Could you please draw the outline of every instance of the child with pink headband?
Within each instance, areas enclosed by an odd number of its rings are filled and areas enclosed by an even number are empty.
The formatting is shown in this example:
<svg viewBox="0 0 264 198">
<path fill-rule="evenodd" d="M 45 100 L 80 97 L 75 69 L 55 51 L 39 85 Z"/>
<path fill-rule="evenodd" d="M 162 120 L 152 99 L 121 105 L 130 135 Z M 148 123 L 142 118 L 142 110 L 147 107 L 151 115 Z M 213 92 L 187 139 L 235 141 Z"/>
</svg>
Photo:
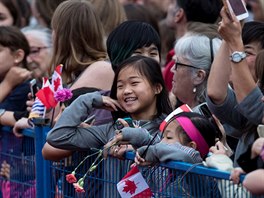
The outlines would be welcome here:
<svg viewBox="0 0 264 198">
<path fill-rule="evenodd" d="M 137 151 L 135 162 L 140 165 L 152 165 L 159 162 L 165 162 L 171 160 L 186 162 L 194 164 L 201 164 L 203 160 L 207 155 L 211 146 L 215 145 L 215 140 L 217 138 L 217 132 L 213 124 L 205 117 L 197 113 L 191 112 L 184 112 L 176 115 L 169 119 L 162 131 L 163 133 L 163 137 L 161 141 L 154 145 L 140 147 Z M 217 184 L 212 183 L 210 188 L 214 189 L 212 192 L 215 196 L 210 195 L 205 192 L 198 192 L 195 190 L 195 186 L 186 179 L 179 172 L 175 173 L 169 169 L 158 166 L 147 170 L 147 171 L 143 169 L 143 173 L 148 183 L 155 192 L 155 197 L 173 197 L 216 197 L 218 196 L 218 189 L 213 187 Z M 205 181 L 201 179 L 201 186 Z M 143 160 L 142 155 L 145 155 Z M 172 188 L 174 193 L 172 195 Z"/>
<path fill-rule="evenodd" d="M 215 145 L 215 141 L 218 137 L 216 128 L 206 117 L 200 114 L 192 112 L 184 112 L 171 116 L 170 114 L 160 128 L 162 131 L 162 137 L 161 141 L 156 137 L 151 136 L 147 131 L 139 131 L 135 130 L 128 133 L 124 130 L 118 131 L 114 139 L 107 144 L 109 145 L 116 144 L 131 144 L 137 151 L 135 159 L 136 164 L 141 166 L 154 165 L 160 162 L 166 162 L 172 160 L 186 162 L 194 164 L 202 164 L 203 159 L 207 156 L 210 147 Z M 193 194 L 193 186 L 184 179 L 182 180 L 178 174 L 174 175 L 169 169 L 158 166 L 157 167 L 147 168 L 142 168 L 142 172 L 148 183 L 155 192 L 155 197 L 161 197 L 165 194 L 169 197 L 173 196 L 171 190 L 177 188 L 181 196 L 194 195 L 198 197 L 204 196 L 204 194 Z M 181 181 L 178 183 L 178 177 Z M 149 145 L 147 146 L 141 146 L 143 145 Z"/>
<path fill-rule="evenodd" d="M 144 165 L 152 163 L 160 162 L 164 162 L 169 160 L 173 160 L 186 162 L 193 163 L 201 163 L 208 153 L 210 147 L 215 145 L 215 141 L 217 137 L 217 133 L 215 128 L 213 124 L 205 117 L 197 113 L 191 112 L 183 112 L 176 115 L 169 120 L 166 124 L 163 130 L 163 136 L 162 141 L 154 145 L 150 145 L 146 151 L 147 146 L 140 147 L 137 151 L 137 154 L 135 158 L 135 162 L 140 165 Z M 144 159 L 140 157 L 145 151 Z"/>
</svg>

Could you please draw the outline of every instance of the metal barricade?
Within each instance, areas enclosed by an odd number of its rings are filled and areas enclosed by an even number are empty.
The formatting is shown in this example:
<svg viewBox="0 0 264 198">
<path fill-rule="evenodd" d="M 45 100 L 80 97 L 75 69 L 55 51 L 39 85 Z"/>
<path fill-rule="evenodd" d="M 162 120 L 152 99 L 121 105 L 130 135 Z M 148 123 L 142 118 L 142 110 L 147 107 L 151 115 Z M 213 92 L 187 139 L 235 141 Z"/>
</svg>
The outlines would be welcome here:
<svg viewBox="0 0 264 198">
<path fill-rule="evenodd" d="M 0 169 L 2 166 L 2 170 L 0 178 L 0 196 L 7 197 L 15 198 L 26 197 L 36 197 L 35 158 L 34 134 L 33 130 L 23 130 L 24 138 L 18 138 L 14 136 L 10 127 L 1 127 L 0 132 Z"/>
<path fill-rule="evenodd" d="M 21 197 L 54 198 L 91 197 L 100 198 L 112 197 L 114 198 L 119 197 L 116 186 L 117 184 L 129 170 L 135 155 L 131 152 L 126 153 L 125 160 L 120 160 L 110 157 L 100 163 L 96 170 L 90 173 L 84 181 L 84 187 L 85 193 L 76 193 L 72 184 L 67 183 L 66 179 L 66 175 L 72 172 L 77 165 L 83 160 L 85 156 L 90 155 L 96 151 L 84 152 L 76 152 L 70 157 L 58 162 L 52 162 L 43 159 L 41 152 L 43 146 L 46 140 L 46 135 L 51 128 L 39 125 L 35 127 L 35 131 L 27 130 L 23 132 L 26 137 L 22 139 L 15 138 L 10 132 L 10 128 L 5 128 L 1 130 L 0 155 L 1 164 L 5 159 L 11 165 L 9 178 L 0 177 L 0 182 L 2 189 L 7 188 L 12 198 Z M 258 197 L 252 195 L 248 192 L 240 185 L 234 185 L 229 179 L 230 173 L 206 167 L 200 165 L 196 165 L 180 162 L 172 162 L 174 161 L 151 167 L 143 167 L 139 169 L 153 192 L 153 197 L 204 197 L 239 198 Z M 95 159 L 96 154 L 83 163 L 76 172 L 77 179 L 82 177 Z M 21 141 L 28 138 L 27 142 Z"/>
</svg>

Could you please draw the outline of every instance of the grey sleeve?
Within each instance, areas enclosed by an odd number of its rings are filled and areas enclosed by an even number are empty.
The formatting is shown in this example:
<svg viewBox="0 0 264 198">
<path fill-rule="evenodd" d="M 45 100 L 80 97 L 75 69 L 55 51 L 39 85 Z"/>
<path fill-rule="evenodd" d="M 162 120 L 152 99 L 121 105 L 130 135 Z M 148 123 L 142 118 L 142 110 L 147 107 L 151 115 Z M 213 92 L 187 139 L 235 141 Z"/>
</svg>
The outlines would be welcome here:
<svg viewBox="0 0 264 198">
<path fill-rule="evenodd" d="M 148 131 L 146 129 L 142 128 L 136 128 L 126 127 L 122 129 L 123 141 L 128 141 L 131 145 L 132 143 L 133 147 L 137 148 L 142 146 L 147 145 L 151 142 L 154 137 L 150 135 Z M 156 136 L 155 140 L 150 144 L 155 144 L 159 142 L 161 140 Z"/>
<path fill-rule="evenodd" d="M 108 140 L 111 135 L 113 136 L 114 132 L 112 131 L 113 135 L 109 133 L 110 129 L 110 125 L 94 126 L 87 128 L 78 127 L 81 122 L 87 117 L 87 114 L 91 112 L 92 107 L 100 107 L 102 104 L 102 97 L 99 92 L 91 93 L 85 94 L 79 97 L 68 107 L 64 111 L 52 130 L 48 133 L 47 138 L 47 142 L 51 145 L 57 148 L 65 149 L 70 150 L 86 150 L 92 148 L 98 148 L 104 145 Z"/>
<path fill-rule="evenodd" d="M 157 144 L 150 146 L 148 150 L 144 159 L 147 161 L 159 160 L 157 161 L 161 162 L 165 162 L 170 160 L 181 161 L 191 163 L 197 163 L 202 162 L 199 152 L 189 147 L 183 146 L 179 144 L 166 144 L 161 142 Z M 142 147 L 138 149 L 139 154 L 141 154 L 145 151 L 146 147 Z"/>
<path fill-rule="evenodd" d="M 238 108 L 238 104 L 236 99 L 234 91 L 230 88 L 228 88 L 227 92 L 227 96 L 225 100 L 222 104 L 217 105 L 213 103 L 213 102 L 207 95 L 206 100 L 206 101 L 210 110 L 218 119 L 227 124 L 228 124 L 237 129 L 239 129 L 243 128 L 247 121 L 247 120 L 240 112 Z"/>
<path fill-rule="evenodd" d="M 148 146 L 143 146 L 138 149 L 137 150 L 140 156 L 144 158 L 147 162 L 151 162 L 155 163 L 160 162 L 156 154 L 156 152 L 157 152 L 155 147 L 153 146 L 155 145 L 150 145 L 148 148 L 146 154 L 145 152 L 145 156 L 142 156 L 145 151 L 147 147 Z"/>
<path fill-rule="evenodd" d="M 252 123 L 256 125 L 261 124 L 264 114 L 264 104 L 262 100 L 260 99 L 264 96 L 259 88 L 260 87 L 257 87 L 251 91 L 248 96 L 245 97 L 244 100 L 239 103 L 239 109 L 242 114 Z"/>
</svg>

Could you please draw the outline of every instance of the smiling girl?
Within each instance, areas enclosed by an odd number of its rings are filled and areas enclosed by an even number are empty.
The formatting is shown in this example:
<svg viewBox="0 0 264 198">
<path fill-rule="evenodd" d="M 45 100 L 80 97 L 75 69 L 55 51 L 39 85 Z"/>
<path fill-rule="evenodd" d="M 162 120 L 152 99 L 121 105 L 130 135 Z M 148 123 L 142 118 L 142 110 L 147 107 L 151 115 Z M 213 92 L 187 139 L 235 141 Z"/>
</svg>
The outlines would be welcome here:
<svg viewBox="0 0 264 198">
<path fill-rule="evenodd" d="M 76 150 L 86 151 L 95 148 L 101 148 L 115 136 L 117 128 L 116 122 L 117 118 L 122 118 L 129 115 L 138 128 L 125 127 L 121 130 L 127 132 L 136 130 L 141 131 L 148 131 L 149 135 L 154 135 L 159 132 L 159 125 L 166 115 L 171 112 L 171 107 L 159 64 L 154 59 L 138 56 L 129 58 L 125 61 L 117 68 L 111 91 L 111 98 L 106 96 L 102 96 L 99 92 L 86 94 L 81 96 L 77 99 L 68 107 L 64 111 L 52 130 L 48 133 L 47 142 L 42 151 L 45 159 L 54 159 L 54 153 L 50 152 L 50 146 L 71 151 Z M 113 113 L 114 121 L 107 124 L 85 128 L 79 127 L 80 123 L 85 120 L 92 107 L 110 109 Z M 122 168 L 117 168 L 125 161 L 108 160 L 104 163 L 109 163 L 104 171 L 106 171 L 105 175 L 111 177 L 103 179 L 113 181 L 112 177 L 121 178 Z M 116 189 L 110 184 L 105 183 L 104 192 L 104 197 L 108 197 L 111 191 L 111 196 L 116 193 Z M 116 171 L 114 175 L 109 175 L 109 168 Z M 57 159 L 65 157 L 57 155 Z M 148 142 L 143 142 L 142 146 Z"/>
<path fill-rule="evenodd" d="M 165 89 L 160 67 L 158 63 L 150 58 L 136 56 L 128 59 L 121 64 L 117 69 L 111 91 L 111 98 L 107 96 L 102 96 L 98 93 L 89 93 L 81 96 L 67 108 L 66 108 L 61 117 L 49 133 L 47 139 L 48 144 L 58 148 L 70 150 L 86 150 L 92 148 L 99 148 L 105 145 L 115 134 L 116 126 L 112 122 L 104 125 L 96 126 L 92 126 L 88 128 L 83 128 L 77 126 L 85 119 L 92 107 L 109 109 L 109 110 L 113 111 L 114 123 L 118 118 L 122 118 L 129 115 L 137 125 L 143 128 L 131 128 L 127 127 L 121 130 L 143 130 L 147 129 L 151 135 L 157 133 L 160 122 L 165 118 L 166 114 L 171 113 L 171 107 L 169 102 L 168 93 Z"/>
</svg>

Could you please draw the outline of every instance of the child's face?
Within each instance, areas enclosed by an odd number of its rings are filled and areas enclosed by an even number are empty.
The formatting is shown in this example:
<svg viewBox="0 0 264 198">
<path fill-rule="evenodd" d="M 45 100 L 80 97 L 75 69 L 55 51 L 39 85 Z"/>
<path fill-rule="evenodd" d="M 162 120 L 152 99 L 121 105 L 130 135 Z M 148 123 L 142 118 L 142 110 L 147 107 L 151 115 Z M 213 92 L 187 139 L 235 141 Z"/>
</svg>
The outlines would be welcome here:
<svg viewBox="0 0 264 198">
<path fill-rule="evenodd" d="M 151 58 L 155 60 L 159 63 L 160 63 L 160 58 L 158 48 L 153 44 L 152 44 L 148 47 L 144 47 L 137 49 L 133 52 L 132 56 L 140 55 Z"/>
<path fill-rule="evenodd" d="M 163 133 L 163 137 L 161 141 L 165 143 L 172 144 L 177 142 L 182 143 L 182 141 L 179 136 L 178 131 L 179 126 L 180 126 L 176 120 L 172 121 L 168 124 Z"/>
<path fill-rule="evenodd" d="M 130 114 L 133 119 L 143 119 L 145 120 L 152 119 L 156 112 L 156 96 L 154 87 L 150 84 L 144 76 L 140 75 L 138 71 L 134 69 L 134 67 L 129 66 L 120 71 L 118 76 L 117 85 L 117 99 L 120 105 Z"/>
</svg>

